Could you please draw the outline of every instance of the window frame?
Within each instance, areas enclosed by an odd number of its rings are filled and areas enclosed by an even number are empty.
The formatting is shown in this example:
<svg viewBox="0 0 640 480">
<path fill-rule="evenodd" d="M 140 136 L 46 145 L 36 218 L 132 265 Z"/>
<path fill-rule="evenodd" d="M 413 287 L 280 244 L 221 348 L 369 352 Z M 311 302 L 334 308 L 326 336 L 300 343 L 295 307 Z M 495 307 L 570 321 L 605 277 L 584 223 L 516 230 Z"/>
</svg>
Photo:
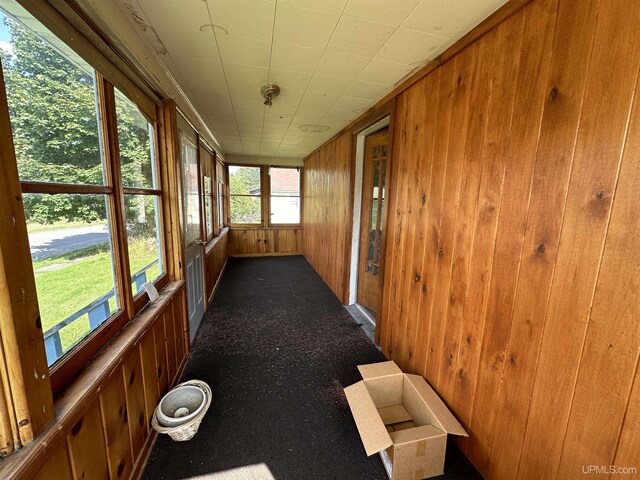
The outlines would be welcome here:
<svg viewBox="0 0 640 480">
<path fill-rule="evenodd" d="M 292 228 L 301 227 L 303 222 L 303 167 L 270 165 L 266 166 L 267 170 L 268 196 L 268 227 L 279 228 Z M 298 171 L 299 175 L 299 195 L 297 196 L 272 195 L 271 190 L 271 180 L 270 171 L 272 168 L 279 169 L 294 169 Z M 279 198 L 299 198 L 299 223 L 274 223 L 271 221 L 272 215 L 272 211 L 271 198 L 275 196 Z"/>
<path fill-rule="evenodd" d="M 98 71 L 94 69 L 97 108 L 99 112 L 98 120 L 101 154 L 103 159 L 104 185 L 81 184 L 20 180 L 22 194 L 90 194 L 105 195 L 113 259 L 114 287 L 118 300 L 118 307 L 115 312 L 49 367 L 49 374 L 53 393 L 57 392 L 73 378 L 87 363 L 101 349 L 130 321 L 149 303 L 148 294 L 144 291 L 134 296 L 131 281 L 124 204 L 124 194 L 143 195 L 153 195 L 158 197 L 159 238 L 162 267 L 162 274 L 152 282 L 159 291 L 169 283 L 169 276 L 167 272 L 167 242 L 163 207 L 164 203 L 163 192 L 161 188 L 152 189 L 123 186 L 121 177 L 114 86 Z M 162 185 L 159 151 L 160 134 L 157 120 L 148 118 L 143 109 L 139 109 L 152 126 L 153 134 L 150 140 L 155 143 L 152 149 L 152 160 L 155 164 L 156 180 L 158 188 Z M 129 98 L 137 107 L 137 102 Z"/>
<path fill-rule="evenodd" d="M 264 228 L 265 224 L 265 172 L 265 165 L 239 164 L 237 163 L 225 164 L 226 181 L 226 189 L 227 193 L 226 200 L 227 209 L 226 207 L 227 225 L 232 229 L 241 229 Z M 230 186 L 230 173 L 229 169 L 232 167 L 241 167 L 258 168 L 260 173 L 260 195 L 248 195 L 232 194 Z M 243 197 L 260 198 L 260 222 L 254 223 L 231 223 L 231 197 Z"/>
</svg>

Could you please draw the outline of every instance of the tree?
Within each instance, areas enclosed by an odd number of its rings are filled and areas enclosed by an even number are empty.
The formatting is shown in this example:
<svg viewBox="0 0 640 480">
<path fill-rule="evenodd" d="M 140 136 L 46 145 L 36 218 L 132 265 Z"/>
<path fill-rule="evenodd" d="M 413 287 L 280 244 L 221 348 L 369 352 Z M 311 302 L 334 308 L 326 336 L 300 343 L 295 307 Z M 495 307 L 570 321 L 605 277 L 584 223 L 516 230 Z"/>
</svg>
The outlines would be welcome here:
<svg viewBox="0 0 640 480">
<path fill-rule="evenodd" d="M 229 180 L 231 197 L 230 200 L 231 223 L 255 223 L 260 222 L 261 217 L 260 202 L 260 167 L 238 167 L 240 168 L 230 170 Z M 237 195 L 256 195 L 255 197 L 245 196 L 234 196 Z"/>
<path fill-rule="evenodd" d="M 101 147 L 95 84 L 95 72 L 86 64 L 78 65 L 69 60 L 65 55 L 9 17 L 4 17 L 4 23 L 9 27 L 13 54 L 0 50 L 3 67 L 17 161 L 21 180 L 82 184 L 104 184 Z M 123 181 L 125 185 L 146 186 L 145 179 L 151 178 L 150 137 L 146 120 L 131 101 L 118 101 L 118 129 Z M 62 221 L 79 221 L 90 222 L 107 218 L 103 195 L 49 195 L 33 194 L 24 196 L 25 214 L 28 222 L 51 223 Z M 153 219 L 153 202 L 144 202 L 144 214 L 140 215 L 140 202 L 127 202 L 136 211 L 127 211 L 127 219 Z"/>
</svg>

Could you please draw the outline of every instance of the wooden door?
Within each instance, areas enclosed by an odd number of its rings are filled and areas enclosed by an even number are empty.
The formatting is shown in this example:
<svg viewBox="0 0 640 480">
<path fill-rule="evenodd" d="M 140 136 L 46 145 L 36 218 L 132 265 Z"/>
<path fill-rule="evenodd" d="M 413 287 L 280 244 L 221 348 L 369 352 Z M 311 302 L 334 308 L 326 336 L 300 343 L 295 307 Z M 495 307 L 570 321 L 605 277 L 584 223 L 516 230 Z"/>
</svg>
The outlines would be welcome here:
<svg viewBox="0 0 640 480">
<path fill-rule="evenodd" d="M 363 184 L 360 239 L 360 248 L 358 272 L 357 302 L 374 313 L 376 312 L 380 288 L 381 270 L 381 253 L 383 220 L 385 196 L 385 182 L 388 172 L 389 163 L 388 126 L 366 137 L 363 176 Z"/>
</svg>

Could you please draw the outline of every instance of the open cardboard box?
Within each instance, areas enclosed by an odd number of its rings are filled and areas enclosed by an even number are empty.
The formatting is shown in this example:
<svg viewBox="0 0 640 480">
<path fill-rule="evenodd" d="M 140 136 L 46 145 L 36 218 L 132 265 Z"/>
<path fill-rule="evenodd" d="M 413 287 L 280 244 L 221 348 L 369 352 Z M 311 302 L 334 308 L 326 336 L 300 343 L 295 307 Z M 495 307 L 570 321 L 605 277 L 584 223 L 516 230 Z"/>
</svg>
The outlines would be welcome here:
<svg viewBox="0 0 640 480">
<path fill-rule="evenodd" d="M 344 389 L 351 410 L 367 454 L 380 453 L 390 479 L 395 480 L 409 480 L 424 479 L 443 474 L 447 438 L 447 434 L 467 436 L 465 431 L 435 392 L 421 376 L 403 373 L 393 361 L 357 366 L 364 379 Z"/>
</svg>

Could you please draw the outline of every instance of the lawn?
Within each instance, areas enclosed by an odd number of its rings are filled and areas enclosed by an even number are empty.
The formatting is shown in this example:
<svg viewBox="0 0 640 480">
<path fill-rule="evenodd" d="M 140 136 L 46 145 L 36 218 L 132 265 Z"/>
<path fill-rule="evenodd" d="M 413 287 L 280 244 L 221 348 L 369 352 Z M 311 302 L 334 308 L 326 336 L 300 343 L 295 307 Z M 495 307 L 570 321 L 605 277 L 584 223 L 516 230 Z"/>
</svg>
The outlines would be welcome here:
<svg viewBox="0 0 640 480">
<path fill-rule="evenodd" d="M 55 325 L 110 291 L 114 288 L 113 270 L 111 256 L 107 245 L 103 244 L 38 261 L 33 263 L 43 328 L 45 332 Z M 143 239 L 134 239 L 129 242 L 129 253 L 132 273 L 137 272 L 157 258 L 155 247 Z M 60 330 L 62 347 L 65 352 L 83 338 L 89 330 L 88 316 L 84 315 Z M 152 280 L 159 275 L 159 266 L 155 264 L 147 273 L 147 279 Z M 115 297 L 110 300 L 110 312 L 116 311 Z"/>
</svg>

